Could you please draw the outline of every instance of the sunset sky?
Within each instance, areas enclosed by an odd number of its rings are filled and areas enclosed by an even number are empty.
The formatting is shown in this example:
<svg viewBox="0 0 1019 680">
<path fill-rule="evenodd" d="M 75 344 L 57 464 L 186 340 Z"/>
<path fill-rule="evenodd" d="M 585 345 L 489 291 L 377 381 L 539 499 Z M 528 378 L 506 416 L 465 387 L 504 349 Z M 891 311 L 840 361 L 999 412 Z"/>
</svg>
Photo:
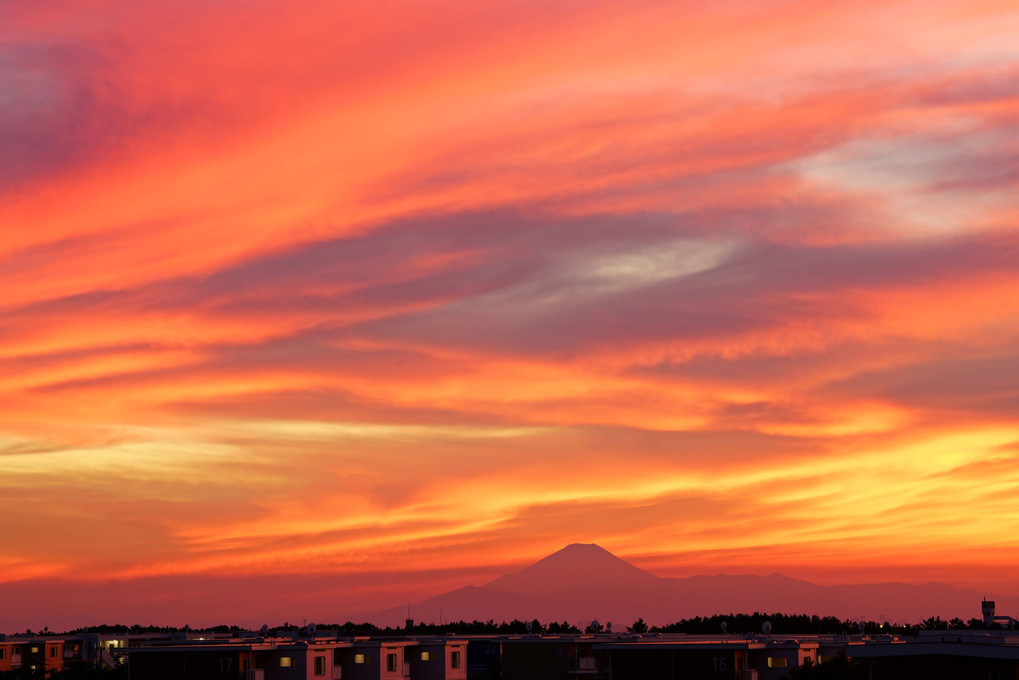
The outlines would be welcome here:
<svg viewBox="0 0 1019 680">
<path fill-rule="evenodd" d="M 1019 9 L 1015 0 L 813 1 L 542 1 L 5 0 L 0 15 L 0 588 L 39 595 L 0 617 L 40 625 L 66 594 L 125 593 L 157 588 L 168 598 L 218 585 L 190 616 L 228 621 L 245 588 L 272 581 L 280 599 L 326 592 L 335 617 L 488 581 L 574 542 L 594 542 L 658 576 L 776 572 L 821 583 L 936 580 L 993 593 L 1019 594 Z"/>
</svg>

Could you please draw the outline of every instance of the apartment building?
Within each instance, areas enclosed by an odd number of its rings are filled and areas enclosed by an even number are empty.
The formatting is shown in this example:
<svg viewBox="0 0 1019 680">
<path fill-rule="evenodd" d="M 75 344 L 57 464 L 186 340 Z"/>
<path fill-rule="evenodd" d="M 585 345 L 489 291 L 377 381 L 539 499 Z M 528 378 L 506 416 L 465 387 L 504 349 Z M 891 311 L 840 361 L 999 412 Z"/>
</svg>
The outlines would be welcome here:
<svg viewBox="0 0 1019 680">
<path fill-rule="evenodd" d="M 951 680 L 1019 680 L 1019 635 L 1012 631 L 992 630 L 984 631 L 924 631 L 918 636 L 866 635 L 635 635 L 619 634 L 395 637 L 383 638 L 341 638 L 337 637 L 153 640 L 147 643 L 131 642 L 127 648 L 131 680 L 647 680 L 676 680 L 703 678 L 722 680 L 780 680 L 795 668 L 831 663 L 840 657 L 864 667 L 872 680 L 911 677 Z M 55 664 L 62 655 L 49 649 L 67 650 L 68 640 L 35 645 L 0 643 L 6 657 L 0 664 L 20 653 L 21 663 L 42 664 L 52 655 Z"/>
<path fill-rule="evenodd" d="M 228 639 L 155 641 L 151 644 L 128 647 L 130 677 L 134 680 L 341 680 L 466 680 L 466 641 L 441 638 L 400 639 L 358 638 L 349 639 L 327 638 L 293 639 L 289 638 Z"/>
</svg>

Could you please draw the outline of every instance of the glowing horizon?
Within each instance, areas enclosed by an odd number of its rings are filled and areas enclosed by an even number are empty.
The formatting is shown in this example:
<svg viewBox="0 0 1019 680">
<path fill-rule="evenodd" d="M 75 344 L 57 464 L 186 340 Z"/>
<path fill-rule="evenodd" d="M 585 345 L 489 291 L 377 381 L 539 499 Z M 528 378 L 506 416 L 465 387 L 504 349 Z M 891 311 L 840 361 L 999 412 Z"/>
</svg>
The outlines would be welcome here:
<svg viewBox="0 0 1019 680">
<path fill-rule="evenodd" d="M 0 493 L 4 501 L 0 583 L 305 574 L 349 576 L 358 602 L 391 603 L 489 579 L 575 542 L 594 542 L 658 576 L 779 572 L 820 583 L 934 580 L 1019 595 L 1019 504 L 1019 230 L 1016 6 L 999 0 L 934 0 L 923 7 L 870 0 L 843 7 L 780 0 L 764 3 L 590 2 L 305 4 L 299 12 L 277 0 L 224 4 L 67 0 L 7 3 L 0 31 Z"/>
</svg>

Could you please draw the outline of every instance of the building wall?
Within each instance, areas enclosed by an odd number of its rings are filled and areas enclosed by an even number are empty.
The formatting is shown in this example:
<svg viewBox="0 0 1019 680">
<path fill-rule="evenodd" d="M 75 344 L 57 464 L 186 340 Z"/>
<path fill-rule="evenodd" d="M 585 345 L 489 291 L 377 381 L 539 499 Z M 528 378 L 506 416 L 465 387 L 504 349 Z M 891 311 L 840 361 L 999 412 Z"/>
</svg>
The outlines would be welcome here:
<svg viewBox="0 0 1019 680">
<path fill-rule="evenodd" d="M 592 639 L 580 643 L 567 639 L 547 639 L 512 639 L 504 641 L 501 648 L 502 662 L 502 676 L 504 680 L 549 680 L 565 678 L 575 678 L 579 680 L 600 680 L 607 676 L 608 660 L 607 655 L 594 653 Z"/>
<path fill-rule="evenodd" d="M 22 667 L 44 673 L 46 677 L 62 667 L 62 659 L 59 659 L 60 664 L 54 663 L 55 660 L 50 660 L 50 653 L 49 648 L 57 649 L 41 640 L 32 640 L 20 643 Z"/>
<path fill-rule="evenodd" d="M 148 652 L 144 654 L 135 654 L 130 657 L 129 670 L 129 679 L 134 680 L 186 680 L 185 670 L 184 655 L 180 653 L 169 650 L 165 652 Z"/>
<path fill-rule="evenodd" d="M 1019 662 L 1012 660 L 940 655 L 925 655 L 884 658 L 863 661 L 864 665 L 870 666 L 872 680 L 897 680 L 903 678 L 923 678 L 923 680 L 1019 680 Z"/>
<path fill-rule="evenodd" d="M 129 666 L 129 677 L 133 680 L 236 680 L 241 677 L 240 662 L 240 652 L 228 650 L 180 650 L 168 649 L 164 650 L 131 655 Z"/>
<path fill-rule="evenodd" d="M 467 680 L 467 643 L 463 641 L 431 640 L 421 640 L 416 647 L 407 648 L 406 653 L 411 680 Z M 459 664 L 454 668 L 454 653 L 459 653 Z M 428 656 L 427 660 L 423 659 L 424 654 Z"/>
<path fill-rule="evenodd" d="M 265 680 L 305 680 L 311 676 L 309 669 L 309 654 L 307 648 L 303 646 L 294 646 L 262 651 L 260 655 L 262 659 Z M 284 660 L 288 661 L 289 665 L 284 665 Z"/>
<path fill-rule="evenodd" d="M 467 655 L 468 650 L 466 644 L 459 643 L 453 644 L 451 643 L 446 645 L 444 662 L 445 680 L 465 680 L 467 676 Z"/>
<path fill-rule="evenodd" d="M 467 641 L 467 676 L 469 680 L 492 680 L 501 676 L 501 641 L 497 638 L 472 638 Z"/>
<path fill-rule="evenodd" d="M 306 658 L 307 678 L 310 680 L 331 680 L 334 676 L 334 663 L 336 656 L 333 646 L 310 646 L 306 653 Z M 321 661 L 321 665 L 316 663 L 317 660 Z"/>
<path fill-rule="evenodd" d="M 44 643 L 44 653 L 45 657 L 44 664 L 46 677 L 63 669 L 64 667 L 63 649 L 64 645 L 62 640 L 50 642 L 48 641 Z"/>
<path fill-rule="evenodd" d="M 343 680 L 401 680 L 405 677 L 409 677 L 409 668 L 407 656 L 416 645 L 407 645 L 406 643 L 376 642 L 362 644 L 355 642 L 352 647 L 341 650 L 340 654 Z M 396 659 L 395 670 L 390 670 L 388 666 L 388 655 L 395 655 Z M 364 655 L 364 663 L 357 663 L 357 655 Z"/>
<path fill-rule="evenodd" d="M 735 680 L 738 676 L 737 671 L 746 667 L 746 651 L 741 649 L 721 648 L 716 650 L 648 648 L 644 649 L 611 650 L 611 668 L 613 680 L 681 680 L 689 678 L 701 678 L 723 680 Z"/>
<path fill-rule="evenodd" d="M 0 672 L 13 670 L 14 645 L 10 644 L 0 644 Z"/>
<path fill-rule="evenodd" d="M 799 646 L 770 646 L 765 649 L 752 650 L 749 655 L 749 668 L 758 670 L 758 680 L 779 680 L 787 676 L 790 671 L 799 666 L 800 656 Z"/>
</svg>

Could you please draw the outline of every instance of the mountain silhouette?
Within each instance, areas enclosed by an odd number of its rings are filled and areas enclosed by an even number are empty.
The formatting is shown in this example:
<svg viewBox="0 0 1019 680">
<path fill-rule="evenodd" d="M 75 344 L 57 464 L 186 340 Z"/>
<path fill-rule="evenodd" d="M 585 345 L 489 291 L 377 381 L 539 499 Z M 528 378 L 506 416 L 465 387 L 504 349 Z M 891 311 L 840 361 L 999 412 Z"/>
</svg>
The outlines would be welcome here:
<svg viewBox="0 0 1019 680">
<path fill-rule="evenodd" d="M 663 580 L 619 558 L 596 544 L 571 544 L 518 572 L 501 576 L 484 587 L 517 593 L 547 593 L 570 588 L 595 586 L 613 583 L 627 583 L 658 584 Z"/>
<path fill-rule="evenodd" d="M 823 586 L 775 573 L 766 576 L 718 574 L 664 579 L 638 568 L 595 544 L 572 544 L 515 573 L 503 575 L 482 586 L 469 586 L 411 605 L 412 617 L 425 623 L 443 620 L 527 620 L 585 622 L 593 619 L 616 622 L 617 630 L 641 617 L 650 624 L 666 624 L 685 618 L 731 613 L 776 612 L 907 623 L 914 623 L 932 616 L 968 619 L 980 616 L 982 593 L 939 583 L 916 584 L 888 583 Z M 408 611 L 405 606 L 358 616 L 381 625 L 401 625 Z M 1019 597 L 997 596 L 998 614 L 1019 613 Z"/>
</svg>

